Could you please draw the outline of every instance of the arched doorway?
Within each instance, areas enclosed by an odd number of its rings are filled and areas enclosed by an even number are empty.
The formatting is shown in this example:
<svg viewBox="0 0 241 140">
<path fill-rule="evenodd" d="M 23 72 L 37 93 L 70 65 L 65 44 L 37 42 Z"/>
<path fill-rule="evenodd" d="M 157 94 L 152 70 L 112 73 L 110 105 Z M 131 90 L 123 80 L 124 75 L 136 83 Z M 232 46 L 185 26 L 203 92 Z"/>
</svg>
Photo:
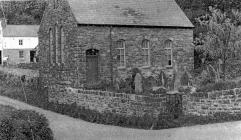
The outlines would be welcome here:
<svg viewBox="0 0 241 140">
<path fill-rule="evenodd" d="M 87 83 L 93 83 L 97 82 L 98 78 L 98 70 L 99 72 L 98 68 L 99 54 L 99 50 L 94 49 L 90 49 L 86 51 L 86 77 Z"/>
</svg>

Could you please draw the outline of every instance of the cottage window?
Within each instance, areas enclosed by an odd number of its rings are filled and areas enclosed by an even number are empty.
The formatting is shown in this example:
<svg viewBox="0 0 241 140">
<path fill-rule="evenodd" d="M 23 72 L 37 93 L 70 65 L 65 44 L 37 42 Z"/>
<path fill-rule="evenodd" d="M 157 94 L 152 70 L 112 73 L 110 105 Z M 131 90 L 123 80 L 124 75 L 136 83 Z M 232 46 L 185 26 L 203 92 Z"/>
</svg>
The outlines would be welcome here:
<svg viewBox="0 0 241 140">
<path fill-rule="evenodd" d="M 59 46 L 58 39 L 59 41 L 58 36 L 58 27 L 59 26 L 55 25 L 55 63 L 58 63 L 58 48 Z"/>
<path fill-rule="evenodd" d="M 120 40 L 118 41 L 117 42 L 117 46 L 118 54 L 117 55 L 118 67 L 125 67 L 126 62 L 125 61 L 125 41 L 124 40 Z"/>
<path fill-rule="evenodd" d="M 52 62 L 53 50 L 53 31 L 50 27 L 49 32 L 49 61 L 51 65 L 53 61 Z"/>
<path fill-rule="evenodd" d="M 166 46 L 165 51 L 166 49 L 166 54 L 167 66 L 172 66 L 173 56 L 172 43 L 173 45 L 172 41 L 168 40 L 168 42 L 167 40 L 165 44 Z"/>
<path fill-rule="evenodd" d="M 19 41 L 19 45 L 23 45 L 23 40 L 21 38 Z"/>
<path fill-rule="evenodd" d="M 19 58 L 24 58 L 24 51 L 19 51 Z"/>
<path fill-rule="evenodd" d="M 143 40 L 142 43 L 143 57 L 143 59 L 144 61 L 143 60 L 144 66 L 150 66 L 150 41 L 148 40 Z"/>
</svg>

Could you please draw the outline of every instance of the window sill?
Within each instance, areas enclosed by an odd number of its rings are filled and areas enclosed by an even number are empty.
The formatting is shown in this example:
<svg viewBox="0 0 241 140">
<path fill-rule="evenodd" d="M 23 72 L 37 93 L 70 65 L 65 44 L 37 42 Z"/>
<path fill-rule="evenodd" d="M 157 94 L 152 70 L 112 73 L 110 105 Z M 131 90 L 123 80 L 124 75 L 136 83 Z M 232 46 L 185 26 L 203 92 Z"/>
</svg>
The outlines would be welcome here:
<svg viewBox="0 0 241 140">
<path fill-rule="evenodd" d="M 140 68 L 148 69 L 146 68 L 151 68 L 151 66 L 149 65 L 147 66 L 143 66 Z"/>
<path fill-rule="evenodd" d="M 125 70 L 127 68 L 125 67 L 118 67 L 118 70 Z"/>
<path fill-rule="evenodd" d="M 165 67 L 170 69 L 174 67 L 171 65 L 168 65 Z"/>
</svg>

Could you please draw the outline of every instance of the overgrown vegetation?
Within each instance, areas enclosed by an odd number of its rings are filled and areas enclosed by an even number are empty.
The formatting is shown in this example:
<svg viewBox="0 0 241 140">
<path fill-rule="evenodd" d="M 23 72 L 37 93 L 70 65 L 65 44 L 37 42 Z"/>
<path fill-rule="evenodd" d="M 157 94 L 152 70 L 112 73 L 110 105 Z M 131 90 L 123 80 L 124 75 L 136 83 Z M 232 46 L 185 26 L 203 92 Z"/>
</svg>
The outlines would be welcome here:
<svg viewBox="0 0 241 140">
<path fill-rule="evenodd" d="M 5 106 L 0 106 L 0 114 L 1 114 L 5 114 L 3 116 L 1 115 L 0 118 L 0 139 L 3 140 L 10 140 L 14 139 L 21 140 L 30 140 L 34 139 L 39 140 L 53 140 L 53 134 L 50 128 L 49 127 L 48 120 L 42 115 L 34 111 L 24 110 L 17 110 L 11 107 Z"/>
<path fill-rule="evenodd" d="M 176 0 L 176 1 L 186 14 L 191 21 L 195 26 L 194 34 L 194 38 L 199 37 L 200 33 L 205 33 L 207 30 L 201 26 L 200 25 L 196 20 L 196 18 L 203 16 L 209 13 L 209 7 L 211 6 L 226 12 L 229 13 L 233 10 L 231 9 L 241 9 L 241 1 L 239 0 Z M 199 44 L 202 42 L 197 42 L 195 43 Z"/>
<path fill-rule="evenodd" d="M 213 83 L 209 83 L 205 85 L 203 85 L 199 87 L 198 87 L 196 91 L 199 92 L 207 92 L 219 90 L 225 90 L 237 88 L 240 88 L 241 86 L 240 84 L 232 81 L 221 81 L 219 82 Z"/>
<path fill-rule="evenodd" d="M 83 88 L 87 90 L 93 90 L 110 91 L 120 93 L 135 94 L 150 95 L 151 93 L 154 94 L 163 94 L 167 93 L 167 88 L 171 86 L 172 84 L 168 78 L 163 71 L 160 71 L 158 75 L 155 77 L 151 75 L 151 76 L 144 77 L 142 74 L 141 70 L 137 68 L 134 68 L 129 71 L 126 78 L 118 78 L 114 81 L 114 85 L 112 87 L 111 82 L 112 81 L 104 80 L 100 80 L 99 82 L 95 83 L 85 84 Z M 138 72 L 140 74 L 142 78 L 141 83 L 142 89 L 143 87 L 143 92 L 139 93 L 135 93 L 135 85 L 134 80 L 135 82 L 135 77 Z M 153 89 L 153 87 L 157 88 L 158 89 Z"/>
<path fill-rule="evenodd" d="M 10 116 L 12 112 L 16 110 L 15 108 L 8 106 L 6 106 L 0 105 L 0 123 L 1 121 L 2 120 Z"/>
<path fill-rule="evenodd" d="M 43 14 L 45 8 L 47 4 L 47 1 L 45 0 L 29 0 L 27 1 L 1 1 L 0 4 L 1 4 L 3 8 L 1 8 L 0 12 L 0 16 L 1 18 L 5 17 L 7 19 L 7 23 L 10 24 L 40 24 Z"/>
</svg>

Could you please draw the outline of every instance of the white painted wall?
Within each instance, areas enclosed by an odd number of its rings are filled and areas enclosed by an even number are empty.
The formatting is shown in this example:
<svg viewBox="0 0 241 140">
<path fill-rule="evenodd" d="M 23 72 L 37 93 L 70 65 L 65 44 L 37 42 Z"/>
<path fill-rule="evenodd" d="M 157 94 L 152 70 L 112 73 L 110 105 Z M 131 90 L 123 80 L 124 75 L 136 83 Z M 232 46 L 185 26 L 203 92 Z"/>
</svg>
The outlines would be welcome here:
<svg viewBox="0 0 241 140">
<path fill-rule="evenodd" d="M 3 48 L 3 43 L 4 45 L 3 40 L 3 30 L 1 24 L 2 26 L 2 21 L 0 19 L 0 50 L 4 49 Z"/>
<path fill-rule="evenodd" d="M 3 49 L 34 49 L 38 44 L 38 38 L 36 37 L 3 37 L 3 41 L 4 45 L 3 44 Z M 19 45 L 19 40 L 23 40 L 23 45 Z"/>
</svg>

